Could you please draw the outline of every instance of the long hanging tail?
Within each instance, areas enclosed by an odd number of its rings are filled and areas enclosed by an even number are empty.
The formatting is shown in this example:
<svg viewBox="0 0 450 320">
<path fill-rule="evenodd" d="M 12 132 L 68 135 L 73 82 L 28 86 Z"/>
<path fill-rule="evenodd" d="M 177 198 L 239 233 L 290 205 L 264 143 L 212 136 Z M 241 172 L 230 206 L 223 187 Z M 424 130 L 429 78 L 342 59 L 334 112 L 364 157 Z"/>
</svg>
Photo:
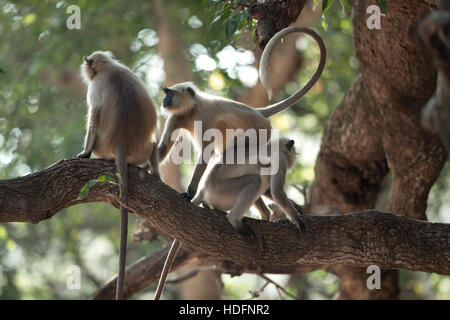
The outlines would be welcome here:
<svg viewBox="0 0 450 320">
<path fill-rule="evenodd" d="M 260 113 L 266 117 L 269 117 L 286 109 L 294 104 L 302 98 L 312 87 L 320 77 L 324 68 L 326 61 L 326 48 L 320 35 L 310 28 L 301 26 L 292 26 L 281 30 L 274 35 L 267 44 L 263 52 L 260 63 L 259 72 L 261 82 L 268 92 L 269 100 L 272 98 L 272 91 L 268 80 L 269 74 L 269 60 L 272 51 L 275 46 L 282 37 L 288 34 L 296 32 L 302 32 L 312 37 L 318 44 L 320 51 L 320 60 L 317 69 L 309 81 L 300 89 L 291 96 L 277 103 L 268 106 L 264 108 L 257 109 Z"/>
<path fill-rule="evenodd" d="M 121 205 L 120 208 L 120 237 L 119 260 L 119 271 L 117 279 L 116 288 L 116 300 L 123 300 L 123 295 L 125 272 L 126 258 L 127 242 L 128 220 L 128 213 L 126 208 Z M 128 183 L 127 170 L 127 149 L 125 145 L 121 144 L 117 149 L 115 158 L 117 170 L 121 177 L 121 201 L 123 204 L 127 204 Z"/>
<path fill-rule="evenodd" d="M 167 277 L 169 272 L 172 267 L 174 260 L 181 244 L 181 241 L 174 239 L 173 241 L 167 257 L 164 264 L 158 284 L 157 289 L 154 296 L 154 300 L 159 300 L 165 285 Z"/>
</svg>

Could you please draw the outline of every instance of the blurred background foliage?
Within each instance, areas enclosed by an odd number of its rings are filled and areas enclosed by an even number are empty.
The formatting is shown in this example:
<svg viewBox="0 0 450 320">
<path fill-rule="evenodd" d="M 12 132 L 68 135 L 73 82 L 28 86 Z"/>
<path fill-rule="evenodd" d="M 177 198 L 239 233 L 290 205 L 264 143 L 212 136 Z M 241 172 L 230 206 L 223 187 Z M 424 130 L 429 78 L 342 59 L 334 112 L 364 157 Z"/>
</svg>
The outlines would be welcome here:
<svg viewBox="0 0 450 320">
<path fill-rule="evenodd" d="M 182 58 L 190 73 L 185 80 L 191 79 L 202 89 L 214 94 L 237 98 L 255 86 L 258 80 L 254 53 L 257 47 L 251 34 L 254 23 L 245 12 L 239 12 L 239 18 L 231 9 L 213 5 L 216 1 L 191 1 L 171 0 L 163 1 L 166 17 L 159 16 L 154 8 L 154 1 L 70 1 L 44 0 L 12 1 L 0 0 L 0 179 L 7 179 L 25 175 L 42 169 L 63 158 L 70 158 L 81 150 L 84 133 L 85 103 L 85 90 L 79 77 L 79 66 L 84 56 L 95 50 L 110 50 L 121 61 L 132 68 L 145 82 L 157 106 L 162 100 L 159 83 L 168 85 L 163 65 L 171 62 L 169 57 L 163 57 L 158 49 L 159 38 L 157 30 L 162 21 L 170 22 L 171 34 L 179 39 L 182 50 L 172 53 Z M 48 220 L 37 225 L 14 223 L 0 225 L 0 299 L 85 299 L 117 272 L 119 237 L 119 212 L 108 205 L 99 203 L 72 207 Z M 289 110 L 273 118 L 273 125 L 296 140 L 301 154 L 294 169 L 289 175 L 289 182 L 297 185 L 310 184 L 314 179 L 314 164 L 323 128 L 358 73 L 358 63 L 353 52 L 350 12 L 334 1 L 325 18 L 326 24 L 322 23 L 320 15 L 310 24 L 323 36 L 328 49 L 327 66 L 320 80 L 306 97 Z M 337 278 L 323 270 L 299 276 L 272 275 L 273 279 L 286 287 L 289 292 L 303 299 L 329 299 L 338 291 Z M 450 299 L 450 279 L 441 275 L 401 271 L 401 298 L 428 299 Z M 294 92 L 315 70 L 319 52 L 311 40 L 300 37 L 295 44 L 302 54 L 303 63 L 297 75 L 276 94 L 274 100 L 279 100 Z M 431 221 L 450 222 L 450 169 L 448 164 L 430 194 L 428 216 Z M 252 274 L 235 277 L 223 276 L 222 298 L 250 298 L 250 291 L 258 291 L 265 282 Z M 129 241 L 128 263 L 150 254 L 164 244 L 157 242 L 149 244 Z M 81 30 L 68 30 L 66 9 L 73 3 L 81 8 Z M 80 266 L 82 278 L 80 290 L 67 290 L 68 267 L 72 265 Z M 259 295 L 264 298 L 280 298 L 275 288 L 270 285 Z M 166 298 L 178 298 L 177 286 L 168 286 Z M 298 191 L 290 187 L 287 193 L 299 202 L 304 201 Z M 183 182 L 188 180 L 193 166 L 183 166 Z M 148 298 L 153 286 L 132 298 Z M 132 234 L 134 217 L 130 215 L 130 230 Z"/>
</svg>

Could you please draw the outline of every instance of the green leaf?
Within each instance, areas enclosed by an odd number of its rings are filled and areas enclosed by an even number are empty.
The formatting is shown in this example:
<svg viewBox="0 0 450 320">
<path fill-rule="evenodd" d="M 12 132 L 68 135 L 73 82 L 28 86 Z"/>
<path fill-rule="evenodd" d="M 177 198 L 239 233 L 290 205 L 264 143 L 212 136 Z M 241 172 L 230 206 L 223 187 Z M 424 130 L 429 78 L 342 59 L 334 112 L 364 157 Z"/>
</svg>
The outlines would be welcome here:
<svg viewBox="0 0 450 320">
<path fill-rule="evenodd" d="M 378 0 L 376 4 L 379 7 L 382 14 L 386 14 L 387 12 L 387 1 L 385 0 Z"/>
<path fill-rule="evenodd" d="M 331 4 L 331 0 L 323 0 L 322 3 L 322 10 L 324 16 L 329 8 L 330 8 Z"/>
<path fill-rule="evenodd" d="M 106 175 L 103 175 L 99 177 L 100 178 L 90 180 L 88 183 L 86 183 L 80 191 L 77 200 L 82 200 L 88 196 L 89 191 L 96 183 L 101 182 L 106 182 L 117 185 L 120 184 L 116 182 L 114 178 L 111 177 Z M 120 183 L 121 181 L 120 174 L 116 173 L 116 174 L 119 178 Z"/>
<path fill-rule="evenodd" d="M 328 24 L 326 20 L 326 13 L 330 7 L 331 5 L 331 0 L 323 0 L 322 3 L 322 15 L 321 24 L 324 29 L 327 30 Z"/>
<path fill-rule="evenodd" d="M 322 15 L 321 24 L 325 31 L 326 30 L 327 30 L 328 25 L 325 15 Z"/>
<path fill-rule="evenodd" d="M 114 180 L 115 179 L 111 177 L 106 175 L 102 175 L 104 176 L 100 176 L 97 180 L 99 182 L 108 182 L 114 184 L 119 184 Z M 119 176 L 121 175 L 117 173 L 118 177 Z"/>
<path fill-rule="evenodd" d="M 316 7 L 320 0 L 314 0 L 313 3 L 313 9 L 314 11 Z"/>
<path fill-rule="evenodd" d="M 246 8 L 245 10 L 241 12 L 240 22 L 238 28 L 238 30 L 241 30 L 244 26 L 249 24 L 249 14 Z"/>
<path fill-rule="evenodd" d="M 5 72 L 0 66 L 0 73 L 5 73 Z"/>
<path fill-rule="evenodd" d="M 237 13 L 237 14 L 231 17 L 225 21 L 225 29 L 226 39 L 230 39 L 238 29 L 242 19 L 242 15 L 241 13 Z"/>
<path fill-rule="evenodd" d="M 89 191 L 98 181 L 97 179 L 93 179 L 91 180 L 83 186 L 83 187 L 80 191 L 77 200 L 81 200 L 87 197 Z"/>
</svg>

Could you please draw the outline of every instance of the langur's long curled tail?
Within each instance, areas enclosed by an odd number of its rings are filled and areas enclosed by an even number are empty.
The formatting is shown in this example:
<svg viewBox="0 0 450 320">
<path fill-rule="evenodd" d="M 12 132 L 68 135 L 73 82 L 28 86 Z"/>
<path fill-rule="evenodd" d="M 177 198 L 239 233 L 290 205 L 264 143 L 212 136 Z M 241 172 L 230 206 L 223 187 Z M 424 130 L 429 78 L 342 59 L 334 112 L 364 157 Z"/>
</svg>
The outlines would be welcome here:
<svg viewBox="0 0 450 320">
<path fill-rule="evenodd" d="M 165 285 L 167 277 L 169 272 L 172 267 L 174 260 L 179 249 L 181 244 L 181 241 L 174 239 L 172 243 L 171 247 L 165 261 L 158 284 L 157 289 L 154 296 L 154 300 L 159 300 Z"/>
<path fill-rule="evenodd" d="M 288 34 L 296 32 L 302 32 L 313 38 L 318 44 L 320 51 L 320 60 L 317 69 L 309 81 L 300 89 L 291 96 L 277 103 L 268 106 L 257 110 L 266 117 L 269 117 L 286 109 L 294 104 L 304 96 L 312 87 L 320 77 L 324 68 L 326 61 L 326 48 L 322 38 L 311 28 L 300 26 L 292 26 L 283 29 L 275 34 L 270 40 L 264 50 L 261 59 L 259 69 L 259 74 L 261 82 L 268 92 L 269 100 L 272 98 L 272 90 L 270 86 L 268 78 L 269 76 L 269 60 L 272 50 L 281 38 Z"/>
<path fill-rule="evenodd" d="M 116 300 L 122 300 L 123 298 L 126 259 L 128 224 L 128 213 L 125 207 L 121 205 L 120 208 L 120 237 L 119 260 L 119 271 L 117 279 L 116 288 Z M 121 200 L 122 204 L 127 204 L 128 185 L 127 166 L 127 149 L 125 145 L 121 144 L 117 149 L 115 157 L 117 170 L 120 175 L 121 179 Z"/>
</svg>

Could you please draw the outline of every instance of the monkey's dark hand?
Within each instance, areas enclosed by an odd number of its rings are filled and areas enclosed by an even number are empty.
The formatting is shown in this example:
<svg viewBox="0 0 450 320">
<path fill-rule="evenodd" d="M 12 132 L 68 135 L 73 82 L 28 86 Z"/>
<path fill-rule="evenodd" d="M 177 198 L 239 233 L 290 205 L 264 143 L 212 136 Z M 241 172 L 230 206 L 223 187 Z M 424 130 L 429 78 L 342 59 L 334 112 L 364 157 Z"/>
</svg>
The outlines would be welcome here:
<svg viewBox="0 0 450 320">
<path fill-rule="evenodd" d="M 188 188 L 186 192 L 184 192 L 181 194 L 187 201 L 191 201 L 194 197 L 195 196 L 195 192 L 192 188 Z"/>
<path fill-rule="evenodd" d="M 82 151 L 81 153 L 77 154 L 77 156 L 75 157 L 80 158 L 90 158 L 92 151 Z"/>
</svg>

